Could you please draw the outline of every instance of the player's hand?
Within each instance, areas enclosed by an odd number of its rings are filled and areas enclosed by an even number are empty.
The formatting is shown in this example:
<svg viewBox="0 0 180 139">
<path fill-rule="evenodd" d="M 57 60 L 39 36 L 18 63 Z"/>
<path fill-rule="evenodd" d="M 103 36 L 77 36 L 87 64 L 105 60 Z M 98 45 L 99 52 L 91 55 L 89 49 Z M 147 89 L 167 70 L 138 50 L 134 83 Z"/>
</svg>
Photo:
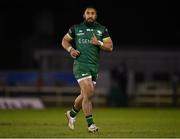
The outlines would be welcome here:
<svg viewBox="0 0 180 139">
<path fill-rule="evenodd" d="M 75 59 L 76 58 L 80 55 L 80 52 L 79 51 L 74 49 L 73 47 L 70 52 L 71 57 Z"/>
<path fill-rule="evenodd" d="M 90 43 L 94 45 L 99 45 L 98 39 L 97 38 L 93 32 L 93 36 L 91 38 Z"/>
</svg>

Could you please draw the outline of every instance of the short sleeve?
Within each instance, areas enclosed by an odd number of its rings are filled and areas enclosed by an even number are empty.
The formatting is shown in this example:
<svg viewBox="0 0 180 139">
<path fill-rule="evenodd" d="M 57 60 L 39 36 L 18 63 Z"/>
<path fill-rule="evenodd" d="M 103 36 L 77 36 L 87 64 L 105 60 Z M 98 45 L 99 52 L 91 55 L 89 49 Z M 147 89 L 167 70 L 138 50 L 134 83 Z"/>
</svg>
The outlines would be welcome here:
<svg viewBox="0 0 180 139">
<path fill-rule="evenodd" d="M 110 38 L 110 36 L 107 28 L 105 28 L 103 34 L 102 39 L 105 40 L 109 38 Z"/>
<path fill-rule="evenodd" d="M 68 31 L 67 35 L 71 38 L 74 39 L 75 37 L 75 26 L 72 26 Z"/>
</svg>

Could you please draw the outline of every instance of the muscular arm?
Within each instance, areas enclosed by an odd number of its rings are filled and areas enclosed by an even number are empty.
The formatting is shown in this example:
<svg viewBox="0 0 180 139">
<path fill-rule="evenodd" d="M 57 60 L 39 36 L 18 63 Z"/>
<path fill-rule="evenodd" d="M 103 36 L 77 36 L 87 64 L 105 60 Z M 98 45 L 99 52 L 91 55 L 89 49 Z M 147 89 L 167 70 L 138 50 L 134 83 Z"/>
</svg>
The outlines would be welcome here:
<svg viewBox="0 0 180 139">
<path fill-rule="evenodd" d="M 111 38 L 109 37 L 103 40 L 103 42 L 102 42 L 98 40 L 97 41 L 97 37 L 95 35 L 94 33 L 90 41 L 90 43 L 91 43 L 95 45 L 99 45 L 99 47 L 103 50 L 108 52 L 112 52 L 113 50 L 113 44 Z"/>
<path fill-rule="evenodd" d="M 80 52 L 79 51 L 74 49 L 71 45 L 72 38 L 67 34 L 63 37 L 62 42 L 63 43 L 61 43 L 64 49 L 68 51 L 73 59 L 74 58 L 75 58 L 80 55 Z"/>
<path fill-rule="evenodd" d="M 72 38 L 66 34 L 63 38 L 62 41 L 62 43 L 61 43 L 64 49 L 68 51 L 69 48 L 72 47 L 71 44 Z"/>
<path fill-rule="evenodd" d="M 103 43 L 102 47 L 100 43 L 100 48 L 105 51 L 112 52 L 113 50 L 113 43 L 111 39 L 112 38 L 108 38 L 104 40 L 103 39 Z"/>
</svg>

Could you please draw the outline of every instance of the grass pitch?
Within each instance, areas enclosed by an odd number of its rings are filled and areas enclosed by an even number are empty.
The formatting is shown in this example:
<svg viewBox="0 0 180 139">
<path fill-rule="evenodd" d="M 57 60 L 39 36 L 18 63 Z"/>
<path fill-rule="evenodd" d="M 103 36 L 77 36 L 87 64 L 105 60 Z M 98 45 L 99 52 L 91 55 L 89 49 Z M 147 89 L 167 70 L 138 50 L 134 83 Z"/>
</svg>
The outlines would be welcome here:
<svg viewBox="0 0 180 139">
<path fill-rule="evenodd" d="M 0 137 L 3 138 L 14 138 L 12 137 L 20 138 L 24 137 L 25 138 L 67 138 L 65 137 L 72 138 L 117 138 L 115 137 L 122 138 L 169 138 L 180 137 L 180 110 L 172 108 L 95 108 L 93 111 L 94 115 L 94 120 L 100 128 L 97 134 L 88 133 L 87 128 L 86 121 L 81 111 L 76 120 L 75 130 L 73 132 L 67 128 L 67 124 L 66 119 L 64 114 L 68 108 L 50 108 L 52 109 L 36 110 L 0 110 Z"/>
</svg>

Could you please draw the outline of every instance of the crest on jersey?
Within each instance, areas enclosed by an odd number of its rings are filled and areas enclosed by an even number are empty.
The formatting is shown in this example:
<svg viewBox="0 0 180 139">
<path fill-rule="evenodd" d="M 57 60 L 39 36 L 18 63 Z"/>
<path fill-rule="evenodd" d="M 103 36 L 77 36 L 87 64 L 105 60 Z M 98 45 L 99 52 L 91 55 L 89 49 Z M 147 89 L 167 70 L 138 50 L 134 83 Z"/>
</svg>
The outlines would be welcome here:
<svg viewBox="0 0 180 139">
<path fill-rule="evenodd" d="M 102 31 L 98 30 L 97 29 L 97 34 L 98 36 L 102 36 Z"/>
</svg>

